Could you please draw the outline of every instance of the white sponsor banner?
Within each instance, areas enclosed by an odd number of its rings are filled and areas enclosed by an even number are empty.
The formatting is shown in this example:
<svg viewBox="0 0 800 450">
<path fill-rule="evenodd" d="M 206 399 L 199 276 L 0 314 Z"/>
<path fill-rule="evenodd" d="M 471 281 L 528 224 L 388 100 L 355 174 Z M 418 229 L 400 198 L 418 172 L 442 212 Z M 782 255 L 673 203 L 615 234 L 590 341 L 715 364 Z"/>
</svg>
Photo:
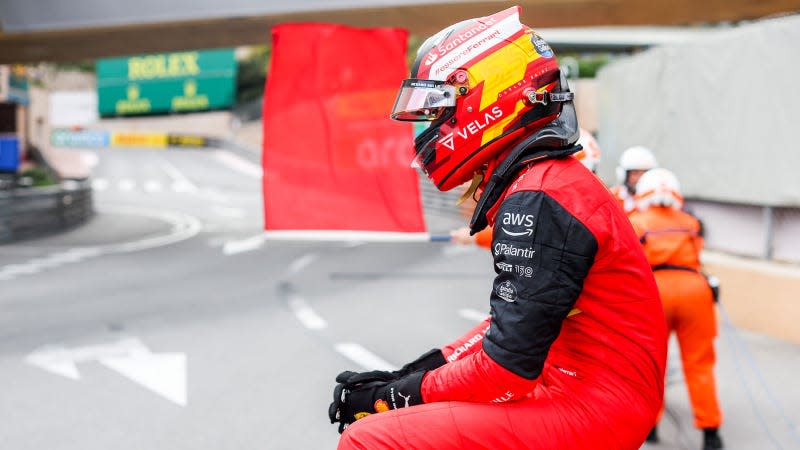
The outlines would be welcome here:
<svg viewBox="0 0 800 450">
<path fill-rule="evenodd" d="M 66 127 L 85 126 L 93 124 L 97 122 L 99 118 L 98 113 L 98 99 L 96 91 L 55 91 L 50 94 L 49 105 L 50 123 L 51 127 Z"/>
</svg>

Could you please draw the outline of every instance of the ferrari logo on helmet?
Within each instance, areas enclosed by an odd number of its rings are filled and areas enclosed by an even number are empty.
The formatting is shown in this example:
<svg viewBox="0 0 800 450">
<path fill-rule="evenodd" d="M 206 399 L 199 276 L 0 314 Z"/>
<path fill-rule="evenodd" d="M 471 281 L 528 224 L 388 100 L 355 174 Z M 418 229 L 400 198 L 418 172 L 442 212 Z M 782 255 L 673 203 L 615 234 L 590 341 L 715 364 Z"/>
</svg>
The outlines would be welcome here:
<svg viewBox="0 0 800 450">
<path fill-rule="evenodd" d="M 445 147 L 446 147 L 452 151 L 454 148 L 453 139 L 454 137 L 452 132 L 438 140 L 440 141 L 437 142 L 440 143 Z"/>
</svg>

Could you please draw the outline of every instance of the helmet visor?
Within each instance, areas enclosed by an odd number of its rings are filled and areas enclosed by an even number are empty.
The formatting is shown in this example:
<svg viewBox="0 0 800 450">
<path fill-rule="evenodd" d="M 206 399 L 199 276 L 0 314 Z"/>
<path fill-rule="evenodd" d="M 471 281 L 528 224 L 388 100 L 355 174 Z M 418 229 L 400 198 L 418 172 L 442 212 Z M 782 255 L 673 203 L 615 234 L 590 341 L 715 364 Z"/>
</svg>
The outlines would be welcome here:
<svg viewBox="0 0 800 450">
<path fill-rule="evenodd" d="M 436 80 L 407 79 L 403 81 L 391 114 L 392 119 L 404 121 L 432 121 L 442 116 L 448 108 L 455 108 L 455 87 Z"/>
</svg>

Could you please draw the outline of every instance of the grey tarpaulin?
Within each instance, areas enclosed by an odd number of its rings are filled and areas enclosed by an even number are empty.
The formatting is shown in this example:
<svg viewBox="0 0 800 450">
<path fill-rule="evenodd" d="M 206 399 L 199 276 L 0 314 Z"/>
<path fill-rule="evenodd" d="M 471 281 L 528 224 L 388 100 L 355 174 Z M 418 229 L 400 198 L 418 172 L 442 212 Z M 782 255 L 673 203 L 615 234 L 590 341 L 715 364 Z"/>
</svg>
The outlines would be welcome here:
<svg viewBox="0 0 800 450">
<path fill-rule="evenodd" d="M 688 42 L 654 48 L 608 65 L 598 74 L 598 140 L 604 153 L 600 174 L 606 181 L 614 182 L 614 168 L 622 151 L 631 145 L 645 145 L 653 150 L 661 165 L 676 172 L 686 197 L 745 204 L 800 207 L 800 82 L 800 16 L 788 16 L 719 31 Z"/>
</svg>

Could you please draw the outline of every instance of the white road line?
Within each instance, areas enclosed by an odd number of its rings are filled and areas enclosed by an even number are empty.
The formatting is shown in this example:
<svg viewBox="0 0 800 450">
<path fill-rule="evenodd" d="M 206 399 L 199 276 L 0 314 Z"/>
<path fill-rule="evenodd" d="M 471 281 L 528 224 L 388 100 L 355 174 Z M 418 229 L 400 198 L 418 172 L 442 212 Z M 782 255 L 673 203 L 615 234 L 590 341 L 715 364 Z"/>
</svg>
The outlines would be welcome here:
<svg viewBox="0 0 800 450">
<path fill-rule="evenodd" d="M 197 192 L 197 188 L 193 185 L 180 182 L 174 182 L 171 187 L 175 192 L 182 193 L 188 193 L 193 194 Z"/>
<path fill-rule="evenodd" d="M 163 188 L 160 182 L 156 180 L 147 180 L 144 184 L 144 190 L 151 193 L 156 192 L 160 192 Z"/>
<path fill-rule="evenodd" d="M 263 246 L 265 239 L 263 233 L 242 240 L 228 241 L 223 246 L 223 255 L 234 255 L 255 250 Z"/>
<path fill-rule="evenodd" d="M 75 248 L 64 252 L 56 253 L 45 257 L 35 258 L 24 263 L 16 264 L 12 264 L 0 267 L 0 280 L 9 280 L 17 278 L 20 275 L 28 275 L 38 273 L 44 270 L 59 266 L 67 263 L 76 262 L 95 255 L 100 251 L 89 248 Z"/>
<path fill-rule="evenodd" d="M 216 150 L 213 155 L 218 161 L 232 169 L 237 171 L 245 175 L 258 179 L 262 178 L 263 171 L 261 167 L 253 163 L 230 152 L 222 150 Z"/>
<path fill-rule="evenodd" d="M 200 189 L 195 185 L 173 165 L 164 159 L 161 163 L 162 168 L 173 181 L 172 187 L 175 191 L 180 192 L 195 193 Z"/>
<path fill-rule="evenodd" d="M 223 194 L 218 190 L 214 188 L 205 188 L 202 195 L 212 201 L 220 203 L 226 203 L 230 200 L 229 197 Z"/>
<path fill-rule="evenodd" d="M 367 370 L 397 370 L 397 367 L 375 354 L 359 344 L 351 342 L 343 342 L 334 344 L 335 350 L 349 360 Z M 327 322 L 310 307 L 301 296 L 294 293 L 290 293 L 287 300 L 288 306 L 304 327 L 313 330 L 320 330 L 327 327 Z M 293 261 L 287 269 L 287 276 L 298 273 L 319 257 L 314 253 L 308 253 Z"/>
<path fill-rule="evenodd" d="M 99 191 L 103 191 L 107 189 L 109 185 L 109 183 L 107 179 L 101 178 L 96 179 L 92 180 L 91 185 L 93 190 Z"/>
<path fill-rule="evenodd" d="M 397 370 L 397 367 L 379 357 L 362 346 L 356 343 L 345 342 L 343 343 L 337 343 L 335 346 L 336 351 L 363 368 L 367 370 L 386 370 L 388 371 Z"/>
<path fill-rule="evenodd" d="M 481 322 L 486 319 L 490 315 L 487 313 L 481 312 L 477 310 L 473 309 L 466 308 L 458 309 L 458 315 L 466 319 Z"/>
<path fill-rule="evenodd" d="M 131 191 L 135 188 L 136 184 L 134 180 L 128 179 L 120 179 L 117 184 L 118 188 L 122 191 Z"/>
<path fill-rule="evenodd" d="M 130 252 L 172 244 L 193 237 L 201 231 L 203 225 L 195 217 L 186 215 L 180 213 L 131 207 L 103 207 L 101 212 L 111 211 L 119 213 L 152 217 L 169 223 L 172 227 L 168 234 L 115 244 L 92 247 L 80 247 L 42 257 L 32 259 L 24 263 L 0 266 L 0 282 L 14 279 L 21 275 L 27 275 L 37 273 L 43 270 L 57 267 L 65 264 L 78 262 L 93 257 L 109 254 Z"/>
<path fill-rule="evenodd" d="M 74 251 L 80 249 L 75 249 L 65 252 L 52 254 L 42 258 L 36 258 L 31 260 L 26 264 L 32 265 L 36 265 L 42 268 L 49 268 L 58 266 L 66 263 L 70 263 L 80 261 L 92 255 Z"/>
<path fill-rule="evenodd" d="M 291 294 L 288 300 L 288 305 L 299 321 L 307 328 L 313 330 L 320 330 L 327 327 L 327 322 L 321 317 L 305 302 L 303 298 L 295 294 Z"/>
<path fill-rule="evenodd" d="M 190 238 L 198 234 L 202 229 L 202 224 L 197 218 L 182 213 L 176 212 L 157 210 L 152 210 L 134 207 L 115 207 L 111 208 L 102 208 L 105 210 L 111 210 L 125 214 L 144 216 L 155 218 L 167 222 L 173 226 L 168 234 L 117 244 L 113 244 L 97 247 L 103 253 L 125 253 L 163 246 L 182 241 Z"/>
<path fill-rule="evenodd" d="M 299 272 L 309 265 L 318 258 L 318 255 L 314 253 L 306 254 L 290 263 L 287 269 L 287 276 L 293 275 Z"/>
<path fill-rule="evenodd" d="M 41 268 L 38 264 L 11 264 L 3 267 L 0 271 L 0 275 L 7 276 L 15 276 L 21 274 L 31 274 L 39 272 Z"/>
</svg>

